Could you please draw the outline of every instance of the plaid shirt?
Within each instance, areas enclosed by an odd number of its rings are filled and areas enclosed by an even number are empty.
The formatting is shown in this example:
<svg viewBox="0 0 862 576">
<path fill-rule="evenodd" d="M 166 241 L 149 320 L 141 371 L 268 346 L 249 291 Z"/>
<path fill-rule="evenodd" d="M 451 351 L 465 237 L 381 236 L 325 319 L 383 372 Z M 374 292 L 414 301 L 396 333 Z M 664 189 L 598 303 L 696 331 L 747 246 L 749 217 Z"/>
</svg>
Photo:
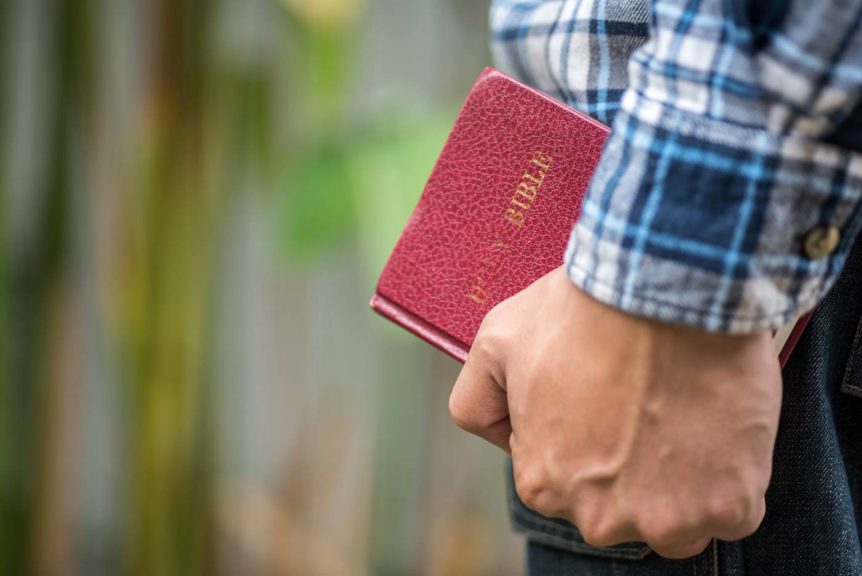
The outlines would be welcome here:
<svg viewBox="0 0 862 576">
<path fill-rule="evenodd" d="M 573 282 L 596 298 L 628 312 L 710 330 L 743 333 L 778 328 L 817 303 L 836 279 L 862 223 L 862 155 L 852 142 L 860 140 L 860 90 L 862 86 L 862 0 L 494 0 L 491 17 L 495 55 L 499 68 L 607 123 L 613 128 L 572 236 L 565 262 Z"/>
</svg>

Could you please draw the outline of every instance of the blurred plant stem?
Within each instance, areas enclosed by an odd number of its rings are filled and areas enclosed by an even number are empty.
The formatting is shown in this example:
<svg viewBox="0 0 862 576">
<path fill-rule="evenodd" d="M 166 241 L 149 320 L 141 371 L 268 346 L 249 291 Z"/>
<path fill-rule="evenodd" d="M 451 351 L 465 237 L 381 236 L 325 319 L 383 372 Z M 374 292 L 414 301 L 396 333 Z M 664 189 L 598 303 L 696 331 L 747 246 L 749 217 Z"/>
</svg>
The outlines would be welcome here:
<svg viewBox="0 0 862 576">
<path fill-rule="evenodd" d="M 125 324 L 130 350 L 129 379 L 132 383 L 128 425 L 130 477 L 133 483 L 130 491 L 128 547 L 126 573 L 138 576 L 182 576 L 211 573 L 211 465 L 212 451 L 208 412 L 210 397 L 205 366 L 207 323 L 214 242 L 214 225 L 219 207 L 217 188 L 208 186 L 204 175 L 205 147 L 204 97 L 208 76 L 204 53 L 213 5 L 212 0 L 159 0 L 149 5 L 150 70 L 144 86 L 144 132 L 137 201 L 144 215 L 129 232 L 131 245 L 124 296 L 126 309 Z"/>
<path fill-rule="evenodd" d="M 9 190 L 9 177 L 5 157 L 0 162 L 0 563 L 6 566 L 6 559 L 11 557 L 10 548 L 15 510 L 12 463 L 14 455 L 14 432 L 11 393 L 14 385 L 10 355 L 11 349 L 11 321 L 9 313 L 11 302 L 10 256 L 8 247 L 11 242 L 11 234 L 9 230 L 9 205 L 11 201 Z M 0 74 L 0 110 L 8 110 L 10 106 L 10 98 L 7 86 L 7 74 Z M 10 27 L 10 14 L 12 10 L 9 2 L 0 4 L 0 29 L 8 34 Z M 0 113 L 0 134 L 6 134 L 6 113 Z"/>
<path fill-rule="evenodd" d="M 291 76 L 293 120 L 298 124 L 293 136 L 294 142 L 313 145 L 319 143 L 319 138 L 328 139 L 350 124 L 345 119 L 350 73 L 353 68 L 357 40 L 356 21 L 359 3 L 348 0 L 328 0 L 327 5 L 350 5 L 350 15 L 326 20 L 307 17 L 306 11 L 297 8 L 315 3 L 303 0 L 287 4 L 291 7 L 290 32 L 295 39 L 296 52 L 291 58 L 293 68 Z M 333 14 L 341 13 L 333 9 Z"/>
<path fill-rule="evenodd" d="M 332 29 L 340 31 L 354 23 L 364 3 L 362 0 L 316 0 L 312 2 L 305 0 L 283 0 L 281 1 L 299 17 L 318 29 Z"/>
<path fill-rule="evenodd" d="M 10 236 L 2 267 L 3 285 L 8 289 L 3 298 L 6 307 L 3 325 L 8 331 L 0 345 L 0 362 L 5 362 L 0 383 L 0 433 L 2 440 L 0 456 L 0 564 L 9 574 L 28 574 L 45 566 L 46 544 L 39 537 L 46 531 L 45 520 L 51 516 L 43 497 L 49 491 L 45 471 L 52 468 L 51 454 L 44 434 L 47 415 L 42 412 L 50 393 L 49 379 L 50 347 L 47 343 L 60 315 L 55 302 L 67 262 L 68 205 L 71 199 L 70 150 L 74 111 L 80 103 L 79 80 L 87 64 L 80 52 L 84 32 L 86 11 L 70 0 L 56 2 L 56 17 L 52 23 L 52 75 L 56 80 L 45 113 L 48 148 L 38 154 L 42 176 L 34 192 L 39 199 L 31 220 L 39 231 L 28 244 Z M 4 201 L 10 201 L 11 195 L 3 194 Z"/>
</svg>

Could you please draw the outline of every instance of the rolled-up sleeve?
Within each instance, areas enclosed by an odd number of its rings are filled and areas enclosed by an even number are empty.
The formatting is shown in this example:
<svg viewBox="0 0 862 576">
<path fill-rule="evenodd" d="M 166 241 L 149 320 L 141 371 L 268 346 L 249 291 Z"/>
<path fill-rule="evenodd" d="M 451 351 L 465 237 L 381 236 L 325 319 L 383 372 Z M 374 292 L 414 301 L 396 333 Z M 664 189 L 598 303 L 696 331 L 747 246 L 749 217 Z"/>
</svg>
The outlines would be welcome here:
<svg viewBox="0 0 862 576">
<path fill-rule="evenodd" d="M 862 225 L 862 154 L 827 142 L 830 133 L 857 108 L 862 77 L 862 43 L 859 26 L 862 3 L 830 1 L 793 1 L 774 30 L 749 20 L 748 2 L 719 0 L 657 0 L 653 2 L 649 41 L 630 58 L 628 87 L 568 247 L 565 264 L 572 281 L 595 298 L 630 313 L 715 331 L 745 333 L 778 328 L 815 305 L 832 285 Z"/>
</svg>

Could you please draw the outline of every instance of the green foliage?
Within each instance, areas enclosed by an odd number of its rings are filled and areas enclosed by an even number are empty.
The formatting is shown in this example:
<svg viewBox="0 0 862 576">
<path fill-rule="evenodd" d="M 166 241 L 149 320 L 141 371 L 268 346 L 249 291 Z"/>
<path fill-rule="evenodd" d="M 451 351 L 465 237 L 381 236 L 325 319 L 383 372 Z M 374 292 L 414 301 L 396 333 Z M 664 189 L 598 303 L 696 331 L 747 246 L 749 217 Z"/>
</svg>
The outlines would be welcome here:
<svg viewBox="0 0 862 576">
<path fill-rule="evenodd" d="M 312 133 L 303 136 L 315 136 L 337 127 L 343 122 L 344 106 L 348 89 L 348 82 L 354 69 L 355 49 L 358 31 L 352 18 L 334 22 L 305 17 L 289 9 L 288 14 L 289 29 L 294 41 L 294 51 L 291 55 L 293 87 L 291 98 L 293 115 L 307 123 L 304 128 Z M 288 3 L 288 7 L 295 6 L 308 1 Z"/>
<path fill-rule="evenodd" d="M 328 142 L 295 163 L 295 167 L 284 176 L 283 193 L 279 198 L 278 212 L 284 243 L 290 256 L 302 262 L 307 262 L 320 255 L 322 251 L 335 245 L 339 239 L 343 239 L 351 223 L 352 211 L 352 180 L 349 167 L 350 149 L 344 142 Z"/>
<path fill-rule="evenodd" d="M 278 199 L 278 224 L 288 255 L 296 261 L 307 264 L 350 239 L 357 239 L 370 277 L 378 272 L 419 197 L 435 160 L 441 149 L 453 119 L 453 114 L 437 114 L 423 116 L 405 116 L 373 124 L 355 135 L 329 140 L 302 159 L 295 162 L 285 175 Z"/>
</svg>

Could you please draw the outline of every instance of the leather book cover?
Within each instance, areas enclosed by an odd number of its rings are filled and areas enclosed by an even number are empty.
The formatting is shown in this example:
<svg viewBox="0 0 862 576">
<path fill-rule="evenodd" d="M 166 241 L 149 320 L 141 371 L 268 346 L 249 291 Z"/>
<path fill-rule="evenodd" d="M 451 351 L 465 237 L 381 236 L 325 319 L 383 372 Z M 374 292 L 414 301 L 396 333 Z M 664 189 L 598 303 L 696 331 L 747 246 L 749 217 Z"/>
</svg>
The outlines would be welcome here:
<svg viewBox="0 0 862 576">
<path fill-rule="evenodd" d="M 579 216 L 581 204 L 610 128 L 556 100 L 489 67 L 479 77 L 470 92 L 414 210 L 383 271 L 370 304 L 374 310 L 464 363 L 484 315 L 496 304 L 527 287 L 532 282 L 561 265 L 571 229 Z M 793 345 L 798 334 L 786 341 Z"/>
</svg>

